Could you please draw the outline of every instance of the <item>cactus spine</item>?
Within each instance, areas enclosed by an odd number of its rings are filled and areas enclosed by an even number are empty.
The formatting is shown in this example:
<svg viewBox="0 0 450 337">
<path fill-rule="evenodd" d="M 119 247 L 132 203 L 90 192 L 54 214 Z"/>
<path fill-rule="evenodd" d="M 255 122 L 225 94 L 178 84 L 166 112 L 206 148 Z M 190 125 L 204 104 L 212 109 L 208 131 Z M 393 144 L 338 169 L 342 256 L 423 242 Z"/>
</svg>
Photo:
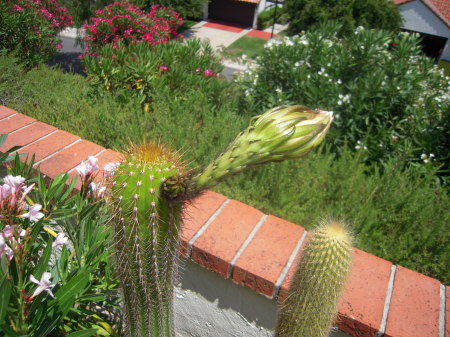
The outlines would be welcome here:
<svg viewBox="0 0 450 337">
<path fill-rule="evenodd" d="M 162 336 L 166 337 L 174 336 L 172 313 L 173 282 L 175 270 L 176 248 L 178 243 L 182 202 L 173 199 L 177 194 L 183 191 L 183 183 L 180 175 L 184 173 L 177 157 L 160 145 L 151 144 L 133 148 L 129 156 L 120 165 L 114 176 L 111 188 L 111 199 L 114 211 L 112 219 L 115 235 L 116 264 L 122 292 L 126 328 L 128 336 Z M 162 191 L 162 183 L 167 183 Z"/>
<path fill-rule="evenodd" d="M 337 222 L 332 222 L 318 227 L 313 233 L 305 248 L 287 297 L 280 307 L 276 329 L 275 337 L 323 337 L 328 336 L 336 316 L 338 301 L 342 292 L 351 265 L 352 245 L 352 238 L 344 224 Z"/>
</svg>

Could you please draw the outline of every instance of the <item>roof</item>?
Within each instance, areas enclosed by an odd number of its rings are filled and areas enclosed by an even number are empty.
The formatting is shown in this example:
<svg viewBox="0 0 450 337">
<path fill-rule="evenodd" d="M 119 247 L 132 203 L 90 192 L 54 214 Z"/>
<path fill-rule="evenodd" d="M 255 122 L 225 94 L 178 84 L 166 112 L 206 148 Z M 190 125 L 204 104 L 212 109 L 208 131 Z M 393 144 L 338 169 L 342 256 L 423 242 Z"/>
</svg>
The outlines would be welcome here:
<svg viewBox="0 0 450 337">
<path fill-rule="evenodd" d="M 450 28 L 450 1 L 448 0 L 417 0 L 420 1 L 426 6 L 442 21 L 446 24 L 446 26 Z M 415 0 L 393 0 L 396 5 L 402 5 L 406 3 L 414 1 Z"/>
</svg>

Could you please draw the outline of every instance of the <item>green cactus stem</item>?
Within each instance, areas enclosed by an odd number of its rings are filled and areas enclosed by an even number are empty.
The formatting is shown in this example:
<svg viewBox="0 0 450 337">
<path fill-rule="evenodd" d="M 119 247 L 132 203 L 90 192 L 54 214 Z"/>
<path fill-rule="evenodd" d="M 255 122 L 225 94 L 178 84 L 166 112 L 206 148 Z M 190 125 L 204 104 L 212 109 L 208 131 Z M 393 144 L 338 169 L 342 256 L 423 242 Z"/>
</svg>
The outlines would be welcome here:
<svg viewBox="0 0 450 337">
<path fill-rule="evenodd" d="M 338 302 L 351 266 L 352 246 L 352 237 L 344 224 L 338 222 L 330 222 L 315 229 L 306 245 L 292 284 L 285 300 L 280 306 L 275 335 L 277 337 L 323 337 L 328 336 L 336 316 Z"/>
<path fill-rule="evenodd" d="M 331 112 L 310 109 L 303 106 L 293 105 L 295 106 L 281 106 L 268 111 L 262 115 L 253 118 L 249 127 L 244 131 L 230 144 L 228 148 L 201 172 L 193 177 L 191 187 L 193 191 L 208 188 L 228 177 L 253 167 L 257 167 L 269 162 L 274 162 L 300 158 L 304 156 L 321 143 L 330 127 L 333 118 Z"/>
<path fill-rule="evenodd" d="M 184 174 L 184 168 L 177 157 L 161 145 L 148 144 L 143 146 L 133 148 L 128 156 L 119 166 L 111 183 L 111 200 L 114 214 L 111 220 L 114 227 L 115 237 L 116 264 L 122 292 L 127 335 L 131 337 L 141 336 L 168 337 L 174 336 L 172 305 L 174 276 L 176 271 L 176 250 L 178 243 L 182 202 L 171 198 L 184 190 L 182 178 L 176 179 Z M 170 180 L 171 184 L 165 184 L 162 192 L 162 184 Z"/>
</svg>

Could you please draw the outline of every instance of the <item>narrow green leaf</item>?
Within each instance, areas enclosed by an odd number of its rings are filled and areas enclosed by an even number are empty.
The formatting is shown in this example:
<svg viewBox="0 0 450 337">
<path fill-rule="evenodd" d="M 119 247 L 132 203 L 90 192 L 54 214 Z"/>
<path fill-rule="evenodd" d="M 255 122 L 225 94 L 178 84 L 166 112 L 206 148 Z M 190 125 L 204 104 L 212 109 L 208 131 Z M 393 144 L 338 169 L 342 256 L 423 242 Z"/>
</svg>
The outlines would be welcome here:
<svg viewBox="0 0 450 337">
<path fill-rule="evenodd" d="M 43 253 L 33 274 L 34 277 L 39 280 L 44 272 L 48 269 L 48 263 L 51 255 L 53 239 L 51 238 L 50 238 Z"/>
<path fill-rule="evenodd" d="M 74 332 L 67 335 L 65 336 L 68 337 L 83 337 L 87 336 L 89 337 L 96 333 L 97 331 L 97 329 L 96 329 L 92 328 L 94 329 L 89 329 L 81 331 Z"/>
</svg>

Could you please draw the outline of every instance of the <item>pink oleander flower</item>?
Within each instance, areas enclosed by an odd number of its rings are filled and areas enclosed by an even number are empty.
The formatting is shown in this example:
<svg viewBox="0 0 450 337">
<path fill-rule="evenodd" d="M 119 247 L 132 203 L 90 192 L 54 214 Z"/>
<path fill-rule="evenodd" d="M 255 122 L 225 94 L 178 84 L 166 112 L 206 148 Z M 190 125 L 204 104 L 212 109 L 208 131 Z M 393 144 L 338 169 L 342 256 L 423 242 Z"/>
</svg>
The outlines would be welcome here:
<svg viewBox="0 0 450 337">
<path fill-rule="evenodd" d="M 89 186 L 91 192 L 94 198 L 99 199 L 103 197 L 106 190 L 106 187 L 101 185 L 102 184 L 95 184 L 93 181 Z"/>
<path fill-rule="evenodd" d="M 10 187 L 12 191 L 12 193 L 15 193 L 15 191 L 24 186 L 23 184 L 25 180 L 25 178 L 18 176 L 7 175 L 4 179 L 4 183 Z"/>
<path fill-rule="evenodd" d="M 44 215 L 43 213 L 39 212 L 42 208 L 42 205 L 38 204 L 34 204 L 34 205 L 28 208 L 28 212 L 24 214 L 21 215 L 21 217 L 26 218 L 28 218 L 30 221 L 35 222 L 39 221 Z"/>
<path fill-rule="evenodd" d="M 202 71 L 200 70 L 202 69 L 198 68 L 196 69 L 196 73 L 198 73 Z"/>
<path fill-rule="evenodd" d="M 55 298 L 51 290 L 51 288 L 55 286 L 50 282 L 51 275 L 52 274 L 48 272 L 44 272 L 42 276 L 40 281 L 39 281 L 32 275 L 30 275 L 30 281 L 38 285 L 37 289 L 34 292 L 31 297 L 31 299 L 32 299 L 37 296 L 44 291 L 48 292 L 49 295 L 53 298 Z"/>
<path fill-rule="evenodd" d="M 2 234 L 1 236 L 0 234 L 0 258 L 5 254 L 8 261 L 11 261 L 14 255 L 14 253 L 10 247 L 6 244 L 5 239 Z"/>
<path fill-rule="evenodd" d="M 83 182 L 84 181 L 91 177 L 95 174 L 96 174 L 99 168 L 97 164 L 98 160 L 99 159 L 93 156 L 89 156 L 88 160 L 84 162 L 81 162 L 81 163 L 76 169 L 80 176 Z"/>
<path fill-rule="evenodd" d="M 115 171 L 117 170 L 120 164 L 119 162 L 110 162 L 104 165 L 104 170 L 103 174 L 105 178 L 113 176 Z"/>
<path fill-rule="evenodd" d="M 12 237 L 14 228 L 12 225 L 6 225 L 3 229 L 2 233 L 1 237 L 2 236 L 6 239 L 10 239 L 8 238 Z"/>
<path fill-rule="evenodd" d="M 206 77 L 210 77 L 214 75 L 214 72 L 210 69 L 206 69 L 204 72 L 204 76 Z"/>
<path fill-rule="evenodd" d="M 170 69 L 166 66 L 160 66 L 159 68 L 160 70 L 165 72 L 169 70 Z"/>
<path fill-rule="evenodd" d="M 62 43 L 57 43 L 55 46 L 55 48 L 60 49 L 64 48 L 63 47 Z"/>
<path fill-rule="evenodd" d="M 16 4 L 14 6 L 14 10 L 18 12 L 25 10 L 20 6 Z"/>
<path fill-rule="evenodd" d="M 53 248 L 65 245 L 68 246 L 68 240 L 69 240 L 65 235 L 65 234 L 61 232 L 59 233 L 58 233 L 55 240 L 52 244 L 52 248 Z"/>
</svg>

